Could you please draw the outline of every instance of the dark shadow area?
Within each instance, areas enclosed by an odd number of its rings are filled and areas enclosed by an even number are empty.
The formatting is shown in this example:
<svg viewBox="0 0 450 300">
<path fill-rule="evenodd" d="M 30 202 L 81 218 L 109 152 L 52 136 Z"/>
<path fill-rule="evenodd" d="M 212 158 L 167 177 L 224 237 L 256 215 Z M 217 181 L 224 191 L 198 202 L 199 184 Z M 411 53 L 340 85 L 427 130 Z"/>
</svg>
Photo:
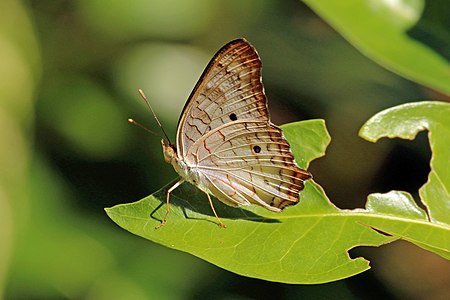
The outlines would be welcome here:
<svg viewBox="0 0 450 300">
<path fill-rule="evenodd" d="M 371 269 L 351 277 L 344 280 L 347 284 L 348 288 L 357 296 L 357 299 L 386 299 L 391 300 L 398 299 L 390 292 L 389 288 L 382 284 L 372 268 L 373 263 L 371 262 L 377 257 L 374 257 L 376 252 L 373 247 L 360 246 L 351 249 L 348 251 L 350 258 L 354 259 L 358 257 L 362 257 L 370 261 Z"/>
<path fill-rule="evenodd" d="M 373 270 L 367 270 L 367 271 L 351 277 L 345 280 L 348 287 L 353 293 L 357 299 L 371 299 L 375 300 L 378 299 L 393 300 L 397 299 L 394 295 L 390 293 L 388 288 L 380 282 L 380 281 L 375 275 Z"/>
<path fill-rule="evenodd" d="M 382 230 L 375 228 L 377 227 L 370 226 L 371 229 L 378 233 L 387 237 L 392 237 L 393 235 L 389 233 Z"/>
<path fill-rule="evenodd" d="M 206 195 L 193 185 L 185 182 L 171 193 L 170 198 L 170 205 L 176 206 L 181 208 L 186 218 L 194 220 L 198 220 L 201 218 L 189 216 L 189 211 L 195 212 L 206 216 L 215 217 Z M 241 219 L 247 221 L 265 223 L 280 223 L 279 219 L 274 219 L 260 216 L 241 207 L 231 207 L 222 203 L 216 198 L 212 196 L 214 207 L 220 219 Z M 160 209 L 165 209 L 166 191 L 179 179 L 177 179 L 156 192 L 152 195 L 161 200 L 161 204 L 149 215 L 155 220 L 162 221 L 154 216 L 155 212 Z M 168 218 L 170 220 L 170 212 Z"/>
<path fill-rule="evenodd" d="M 225 271 L 221 269 L 217 269 L 211 276 L 205 276 L 202 281 L 195 286 L 190 294 L 186 296 L 186 299 L 278 299 L 282 300 L 285 299 L 386 299 L 388 300 L 395 299 L 374 275 L 373 271 L 369 270 L 363 273 L 356 275 L 351 278 L 328 283 L 313 285 L 287 284 L 266 281 L 242 276 Z"/>
<path fill-rule="evenodd" d="M 371 192 L 385 193 L 394 190 L 406 191 L 412 195 L 419 206 L 424 208 L 424 206 L 418 199 L 418 190 L 426 183 L 430 169 L 431 152 L 429 146 L 427 135 L 429 131 L 423 131 L 418 134 L 413 141 L 400 139 L 390 140 L 385 139 L 378 142 L 394 143 L 394 146 L 388 154 L 384 161 L 381 165 L 374 179 L 370 188 Z"/>
</svg>

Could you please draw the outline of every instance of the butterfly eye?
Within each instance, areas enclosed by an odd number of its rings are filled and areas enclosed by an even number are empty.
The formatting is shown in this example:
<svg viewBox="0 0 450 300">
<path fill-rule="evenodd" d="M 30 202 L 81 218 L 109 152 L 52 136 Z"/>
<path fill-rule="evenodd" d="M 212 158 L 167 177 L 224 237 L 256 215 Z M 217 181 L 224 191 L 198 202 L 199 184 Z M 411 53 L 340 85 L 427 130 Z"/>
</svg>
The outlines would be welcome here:
<svg viewBox="0 0 450 300">
<path fill-rule="evenodd" d="M 256 153 L 260 153 L 261 151 L 261 147 L 256 145 L 256 146 L 253 147 L 254 152 Z"/>
<path fill-rule="evenodd" d="M 237 118 L 236 114 L 232 113 L 233 114 L 230 114 L 229 118 L 231 119 L 229 120 L 236 121 L 237 119 Z"/>
</svg>

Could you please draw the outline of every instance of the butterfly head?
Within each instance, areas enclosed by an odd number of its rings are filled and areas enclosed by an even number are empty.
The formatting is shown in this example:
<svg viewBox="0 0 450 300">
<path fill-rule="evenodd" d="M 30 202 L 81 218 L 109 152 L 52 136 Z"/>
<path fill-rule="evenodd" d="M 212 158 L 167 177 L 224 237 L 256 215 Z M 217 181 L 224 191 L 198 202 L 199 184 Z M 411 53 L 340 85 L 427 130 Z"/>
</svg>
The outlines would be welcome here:
<svg viewBox="0 0 450 300">
<path fill-rule="evenodd" d="M 189 169 L 185 162 L 181 159 L 178 156 L 177 152 L 176 147 L 169 142 L 166 143 L 164 139 L 161 140 L 164 156 L 165 161 L 173 166 L 175 170 L 181 177 L 186 178 L 186 180 L 191 182 L 195 184 L 195 179 L 196 174 L 193 174 L 191 169 Z"/>
<path fill-rule="evenodd" d="M 173 161 L 176 160 L 177 156 L 177 152 L 175 146 L 174 146 L 169 142 L 168 141 L 166 145 L 166 142 L 162 139 L 161 142 L 163 150 L 164 158 L 167 163 L 172 164 Z"/>
</svg>

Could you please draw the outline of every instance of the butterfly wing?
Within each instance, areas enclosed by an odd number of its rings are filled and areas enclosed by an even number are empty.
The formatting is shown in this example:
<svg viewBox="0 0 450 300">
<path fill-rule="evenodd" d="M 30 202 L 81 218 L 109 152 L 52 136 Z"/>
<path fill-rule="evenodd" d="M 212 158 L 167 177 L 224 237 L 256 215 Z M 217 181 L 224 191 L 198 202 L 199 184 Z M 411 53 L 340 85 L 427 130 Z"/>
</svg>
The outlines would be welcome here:
<svg viewBox="0 0 450 300">
<path fill-rule="evenodd" d="M 177 135 L 177 149 L 179 157 L 184 159 L 193 143 L 210 131 L 234 120 L 251 119 L 269 121 L 268 111 L 263 86 L 261 82 L 261 62 L 255 49 L 245 39 L 238 39 L 230 42 L 221 48 L 209 63 L 191 94 L 184 108 L 179 121 Z"/>
<path fill-rule="evenodd" d="M 311 177 L 309 173 L 299 168 L 296 164 L 288 143 L 284 138 L 280 129 L 266 121 L 250 120 L 243 120 L 224 124 L 208 133 L 192 145 L 186 158 L 192 163 L 205 180 L 203 184 L 221 201 L 230 205 L 242 205 L 257 204 L 273 211 L 281 211 L 284 207 L 295 204 L 299 201 L 299 193 L 304 187 L 303 182 Z"/>
<path fill-rule="evenodd" d="M 178 155 L 189 167 L 201 175 L 202 185 L 209 189 L 218 199 L 229 205 L 248 205 L 252 203 L 261 205 L 272 211 L 278 211 L 299 201 L 298 194 L 303 188 L 303 181 L 311 177 L 309 173 L 299 168 L 296 164 L 288 143 L 284 138 L 280 129 L 270 123 L 266 97 L 261 79 L 261 62 L 255 49 L 246 40 L 240 39 L 226 44 L 212 59 L 193 91 L 184 109 L 179 122 L 177 136 Z"/>
</svg>

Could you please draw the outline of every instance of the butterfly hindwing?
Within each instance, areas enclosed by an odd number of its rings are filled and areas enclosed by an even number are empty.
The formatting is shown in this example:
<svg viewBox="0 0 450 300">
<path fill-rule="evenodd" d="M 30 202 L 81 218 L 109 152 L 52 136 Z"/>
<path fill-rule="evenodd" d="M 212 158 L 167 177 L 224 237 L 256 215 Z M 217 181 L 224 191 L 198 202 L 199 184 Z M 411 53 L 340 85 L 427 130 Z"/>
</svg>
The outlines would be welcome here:
<svg viewBox="0 0 450 300">
<path fill-rule="evenodd" d="M 236 121 L 225 124 L 209 132 L 192 145 L 186 160 L 190 165 L 195 165 L 197 170 L 205 177 L 205 186 L 220 200 L 226 203 L 231 201 L 241 205 L 257 204 L 274 211 L 279 211 L 285 207 L 298 202 L 298 194 L 303 188 L 303 181 L 310 177 L 309 173 L 300 169 L 296 164 L 289 145 L 282 135 L 281 130 L 267 121 L 247 120 Z"/>
</svg>

